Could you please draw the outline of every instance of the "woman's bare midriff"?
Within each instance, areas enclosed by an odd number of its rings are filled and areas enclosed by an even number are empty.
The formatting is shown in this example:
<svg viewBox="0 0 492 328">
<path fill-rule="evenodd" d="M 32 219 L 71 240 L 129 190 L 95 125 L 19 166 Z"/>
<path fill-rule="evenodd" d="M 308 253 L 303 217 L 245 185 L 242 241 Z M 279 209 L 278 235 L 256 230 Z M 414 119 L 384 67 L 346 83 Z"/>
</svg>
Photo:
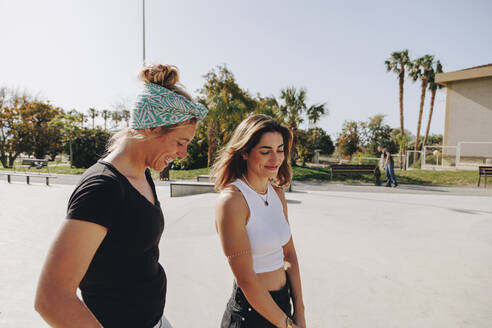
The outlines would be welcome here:
<svg viewBox="0 0 492 328">
<path fill-rule="evenodd" d="M 281 289 L 286 283 L 286 274 L 284 269 L 283 267 L 274 271 L 261 273 L 257 273 L 257 276 L 260 281 L 262 285 L 270 291 L 276 291 Z"/>
</svg>

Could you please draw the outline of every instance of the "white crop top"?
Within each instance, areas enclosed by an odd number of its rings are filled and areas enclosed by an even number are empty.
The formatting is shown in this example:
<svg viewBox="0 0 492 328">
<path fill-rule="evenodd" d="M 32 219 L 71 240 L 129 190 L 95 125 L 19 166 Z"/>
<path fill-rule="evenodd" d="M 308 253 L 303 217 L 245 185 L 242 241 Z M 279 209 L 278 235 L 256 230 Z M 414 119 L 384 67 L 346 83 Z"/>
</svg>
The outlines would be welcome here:
<svg viewBox="0 0 492 328">
<path fill-rule="evenodd" d="M 280 268 L 284 265 L 284 256 L 282 246 L 289 242 L 291 235 L 290 227 L 285 218 L 282 203 L 277 193 L 269 183 L 268 185 L 267 194 L 261 196 L 244 182 L 240 178 L 231 183 L 240 190 L 244 197 L 249 208 L 250 215 L 246 228 L 252 252 L 253 268 L 256 273 L 268 272 L 276 270 Z M 266 206 L 264 200 L 266 198 L 268 202 L 268 206 Z"/>
</svg>

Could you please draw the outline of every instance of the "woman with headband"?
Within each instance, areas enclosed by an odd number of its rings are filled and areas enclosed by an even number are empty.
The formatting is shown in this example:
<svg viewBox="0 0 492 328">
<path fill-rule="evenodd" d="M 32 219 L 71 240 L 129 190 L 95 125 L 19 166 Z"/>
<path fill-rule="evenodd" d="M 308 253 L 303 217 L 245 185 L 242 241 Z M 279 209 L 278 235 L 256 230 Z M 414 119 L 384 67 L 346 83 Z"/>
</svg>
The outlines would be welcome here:
<svg viewBox="0 0 492 328">
<path fill-rule="evenodd" d="M 213 168 L 216 188 L 220 193 L 217 203 L 215 223 L 220 237 L 223 249 L 235 278 L 232 295 L 227 304 L 220 328 L 231 328 L 306 327 L 299 266 L 288 220 L 286 200 L 282 188 L 290 184 L 292 173 L 289 160 L 292 143 L 292 136 L 289 130 L 266 115 L 254 115 L 241 122 L 219 156 Z"/>
<path fill-rule="evenodd" d="M 178 72 L 174 66 L 156 65 L 144 68 L 139 77 L 144 81 L 143 91 L 138 97 L 131 115 L 130 127 L 115 134 L 110 141 L 107 154 L 84 173 L 69 200 L 66 218 L 49 252 L 38 284 L 35 307 L 47 323 L 54 327 L 124 327 L 141 328 L 164 327 L 168 324 L 163 315 L 166 298 L 166 273 L 159 263 L 159 243 L 164 227 L 164 219 L 149 168 L 160 171 L 177 158 L 186 156 L 188 144 L 194 136 L 197 122 L 205 117 L 207 110 L 203 105 L 193 102 L 190 97 L 178 84 Z M 80 288 L 83 301 L 76 296 L 76 287 Z"/>
</svg>

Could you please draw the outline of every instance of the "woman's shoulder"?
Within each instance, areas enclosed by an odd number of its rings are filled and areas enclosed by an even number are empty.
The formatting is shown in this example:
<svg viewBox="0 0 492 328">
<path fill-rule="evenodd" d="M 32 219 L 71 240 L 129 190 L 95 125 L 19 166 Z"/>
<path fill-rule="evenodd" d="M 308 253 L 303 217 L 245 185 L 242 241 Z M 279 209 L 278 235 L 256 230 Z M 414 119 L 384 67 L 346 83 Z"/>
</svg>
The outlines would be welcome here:
<svg viewBox="0 0 492 328">
<path fill-rule="evenodd" d="M 235 185 L 228 185 L 221 190 L 216 204 L 216 223 L 220 226 L 230 226 L 239 227 L 246 224 L 249 216 L 249 208 L 246 201 L 241 192 Z"/>
<path fill-rule="evenodd" d="M 219 192 L 218 202 L 216 203 L 221 204 L 224 206 L 229 206 L 238 205 L 238 203 L 244 202 L 244 198 L 241 191 L 234 185 L 230 184 L 226 186 Z"/>
<path fill-rule="evenodd" d="M 219 210 L 230 212 L 236 212 L 240 213 L 243 212 L 248 213 L 249 209 L 248 208 L 247 203 L 241 191 L 233 184 L 229 184 L 220 191 L 219 196 L 217 200 L 216 207 Z"/>
<path fill-rule="evenodd" d="M 119 173 L 112 170 L 109 167 L 102 163 L 98 162 L 93 165 L 84 172 L 76 185 L 71 198 L 79 196 L 83 196 L 89 194 L 99 194 L 106 199 L 111 198 L 120 199 L 124 198 L 127 188 L 123 177 Z"/>
</svg>

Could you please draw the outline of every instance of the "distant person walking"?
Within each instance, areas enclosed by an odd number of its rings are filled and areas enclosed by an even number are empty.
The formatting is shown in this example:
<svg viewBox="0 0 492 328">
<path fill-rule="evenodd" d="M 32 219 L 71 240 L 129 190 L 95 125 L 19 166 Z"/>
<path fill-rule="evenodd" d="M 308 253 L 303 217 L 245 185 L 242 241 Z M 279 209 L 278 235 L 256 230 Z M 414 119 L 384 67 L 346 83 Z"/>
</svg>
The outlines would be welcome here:
<svg viewBox="0 0 492 328">
<path fill-rule="evenodd" d="M 385 148 L 383 150 L 385 167 L 386 175 L 386 187 L 391 187 L 392 183 L 394 187 L 397 187 L 398 185 L 394 171 L 394 161 L 392 156 L 390 152 Z"/>
<path fill-rule="evenodd" d="M 380 170 L 384 170 L 385 168 L 385 157 L 384 148 L 382 146 L 378 146 L 377 149 L 378 152 L 381 153 L 378 165 L 379 165 Z"/>
<path fill-rule="evenodd" d="M 242 121 L 225 147 L 214 166 L 213 175 L 216 179 L 216 187 L 220 192 L 216 207 L 215 224 L 221 240 L 223 249 L 235 278 L 232 295 L 227 304 L 220 327 L 225 328 L 275 328 L 306 327 L 299 266 L 288 220 L 286 199 L 282 189 L 291 182 L 292 170 L 289 162 L 293 136 L 287 128 L 266 115 L 254 115 Z"/>
<path fill-rule="evenodd" d="M 47 323 L 54 327 L 73 327 L 138 328 L 171 327 L 163 315 L 166 298 L 167 281 L 165 271 L 159 263 L 159 244 L 164 227 L 164 218 L 149 168 L 160 171 L 177 158 L 186 156 L 188 144 L 195 134 L 197 121 L 204 118 L 207 112 L 206 107 L 191 101 L 191 97 L 177 85 L 178 73 L 176 67 L 165 65 L 157 65 L 144 68 L 139 76 L 145 83 L 131 114 L 131 126 L 112 136 L 107 155 L 85 171 L 70 198 L 66 218 L 49 252 L 38 284 L 35 307 Z M 77 286 L 81 291 L 83 302 L 76 295 Z"/>
</svg>

